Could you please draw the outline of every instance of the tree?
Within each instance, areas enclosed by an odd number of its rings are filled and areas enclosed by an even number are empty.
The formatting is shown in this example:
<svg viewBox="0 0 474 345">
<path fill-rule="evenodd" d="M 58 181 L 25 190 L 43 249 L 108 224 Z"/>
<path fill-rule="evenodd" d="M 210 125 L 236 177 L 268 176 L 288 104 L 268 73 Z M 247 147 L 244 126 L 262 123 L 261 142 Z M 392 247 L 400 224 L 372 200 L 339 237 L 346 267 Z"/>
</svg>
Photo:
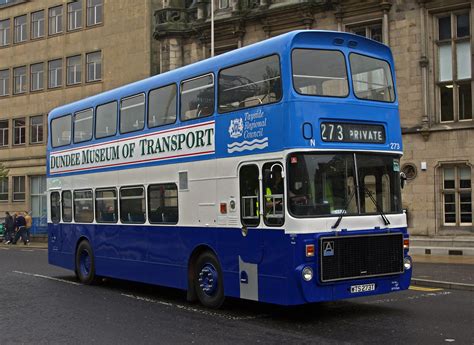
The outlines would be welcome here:
<svg viewBox="0 0 474 345">
<path fill-rule="evenodd" d="M 0 164 L 0 179 L 6 178 L 8 176 L 9 170 L 5 168 L 3 164 L 1 162 Z"/>
</svg>

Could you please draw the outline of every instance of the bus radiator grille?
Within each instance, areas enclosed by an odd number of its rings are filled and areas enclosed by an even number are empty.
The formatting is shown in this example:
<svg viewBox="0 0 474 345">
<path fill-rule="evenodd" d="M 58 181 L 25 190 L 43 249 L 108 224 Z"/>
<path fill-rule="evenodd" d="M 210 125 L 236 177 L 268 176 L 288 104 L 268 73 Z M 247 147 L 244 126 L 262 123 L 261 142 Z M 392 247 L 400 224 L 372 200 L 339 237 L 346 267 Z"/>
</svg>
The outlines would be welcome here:
<svg viewBox="0 0 474 345">
<path fill-rule="evenodd" d="M 341 236 L 320 238 L 320 252 L 321 259 L 320 278 L 322 282 L 326 282 L 358 278 L 363 278 L 403 273 L 403 234 L 383 234 L 381 235 Z"/>
</svg>

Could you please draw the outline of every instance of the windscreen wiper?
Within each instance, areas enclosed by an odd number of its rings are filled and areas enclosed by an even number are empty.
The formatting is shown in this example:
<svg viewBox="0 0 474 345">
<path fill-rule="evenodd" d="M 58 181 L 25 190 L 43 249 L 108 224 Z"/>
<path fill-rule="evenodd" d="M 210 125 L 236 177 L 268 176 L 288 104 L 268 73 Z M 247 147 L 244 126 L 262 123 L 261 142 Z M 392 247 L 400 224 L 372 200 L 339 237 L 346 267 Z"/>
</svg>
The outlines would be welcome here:
<svg viewBox="0 0 474 345">
<path fill-rule="evenodd" d="M 385 225 L 389 225 L 390 223 L 390 222 L 386 216 L 382 209 L 373 196 L 372 192 L 368 189 L 364 187 L 364 192 L 372 201 L 376 208 L 378 213 L 379 213 L 383 220 Z"/>
<path fill-rule="evenodd" d="M 343 217 L 347 212 L 347 208 L 348 208 L 351 201 L 355 194 L 356 189 L 355 187 L 351 194 L 344 208 L 341 212 L 337 220 L 333 226 L 330 228 L 334 229 L 338 227 Z"/>
</svg>

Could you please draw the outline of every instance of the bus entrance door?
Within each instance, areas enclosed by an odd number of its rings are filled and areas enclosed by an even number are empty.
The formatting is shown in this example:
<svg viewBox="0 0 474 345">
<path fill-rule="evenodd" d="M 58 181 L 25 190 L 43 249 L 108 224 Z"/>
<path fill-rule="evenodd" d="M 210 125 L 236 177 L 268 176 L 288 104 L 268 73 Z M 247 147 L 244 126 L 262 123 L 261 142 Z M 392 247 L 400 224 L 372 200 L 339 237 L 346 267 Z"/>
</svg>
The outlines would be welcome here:
<svg viewBox="0 0 474 345">
<path fill-rule="evenodd" d="M 260 199 L 261 191 L 259 180 L 260 176 L 258 164 L 248 164 L 241 167 L 239 173 L 241 222 L 242 224 L 241 235 L 238 241 L 239 271 L 240 297 L 246 299 L 254 300 L 258 301 L 258 268 L 263 260 L 263 241 L 262 230 L 258 228 L 261 218 L 261 203 Z"/>
</svg>

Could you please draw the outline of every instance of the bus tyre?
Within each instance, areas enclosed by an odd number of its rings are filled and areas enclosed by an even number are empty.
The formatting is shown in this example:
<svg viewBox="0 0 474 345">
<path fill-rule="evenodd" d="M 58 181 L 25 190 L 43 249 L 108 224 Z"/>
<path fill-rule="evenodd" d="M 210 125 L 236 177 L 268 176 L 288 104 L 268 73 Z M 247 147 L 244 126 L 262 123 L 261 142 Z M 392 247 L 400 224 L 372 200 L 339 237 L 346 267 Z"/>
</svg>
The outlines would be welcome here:
<svg viewBox="0 0 474 345">
<path fill-rule="evenodd" d="M 224 301 L 224 292 L 222 271 L 216 256 L 210 252 L 204 252 L 196 260 L 194 281 L 196 294 L 201 304 L 207 307 L 216 309 L 220 307 Z"/>
<path fill-rule="evenodd" d="M 96 279 L 95 272 L 95 265 L 93 253 L 92 249 L 89 242 L 84 240 L 79 245 L 76 252 L 75 269 L 76 275 L 78 279 L 81 283 L 89 285 L 95 283 Z"/>
</svg>

